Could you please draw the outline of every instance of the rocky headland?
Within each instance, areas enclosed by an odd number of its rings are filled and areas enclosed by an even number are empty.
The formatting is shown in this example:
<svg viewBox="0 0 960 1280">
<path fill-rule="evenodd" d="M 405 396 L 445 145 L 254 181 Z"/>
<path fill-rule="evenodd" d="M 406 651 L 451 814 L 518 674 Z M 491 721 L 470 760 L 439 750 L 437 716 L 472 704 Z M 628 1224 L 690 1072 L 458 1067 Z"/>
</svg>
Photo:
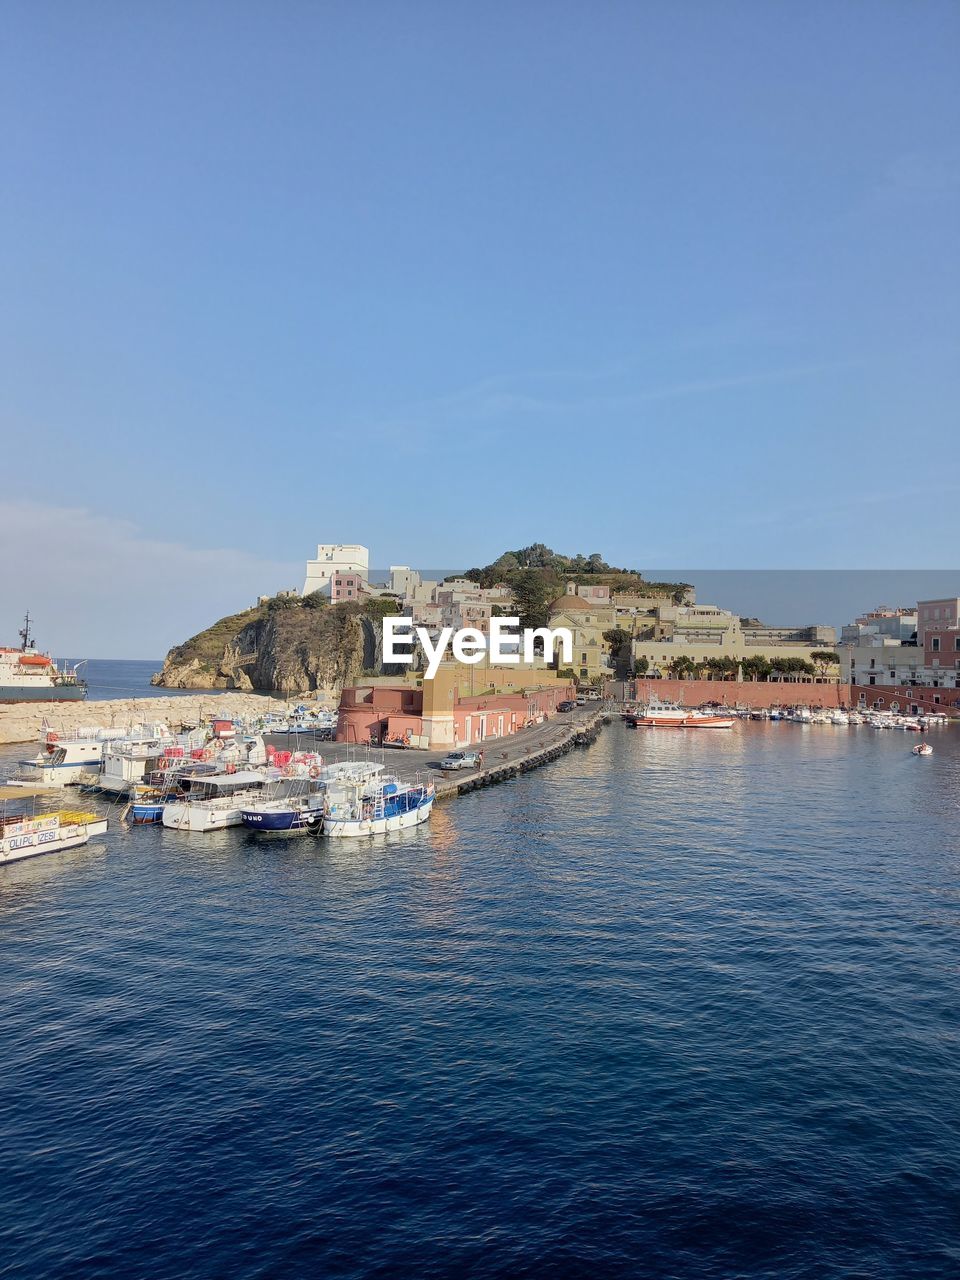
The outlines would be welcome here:
<svg viewBox="0 0 960 1280">
<path fill-rule="evenodd" d="M 160 687 L 276 692 L 288 696 L 316 693 L 335 699 L 343 686 L 357 680 L 364 674 L 398 674 L 401 668 L 383 668 L 381 617 L 397 608 L 393 602 L 374 599 L 361 605 L 349 603 L 327 604 L 308 596 L 306 601 L 277 596 L 257 607 L 222 619 L 168 652 L 161 671 L 154 676 L 152 683 Z"/>
</svg>

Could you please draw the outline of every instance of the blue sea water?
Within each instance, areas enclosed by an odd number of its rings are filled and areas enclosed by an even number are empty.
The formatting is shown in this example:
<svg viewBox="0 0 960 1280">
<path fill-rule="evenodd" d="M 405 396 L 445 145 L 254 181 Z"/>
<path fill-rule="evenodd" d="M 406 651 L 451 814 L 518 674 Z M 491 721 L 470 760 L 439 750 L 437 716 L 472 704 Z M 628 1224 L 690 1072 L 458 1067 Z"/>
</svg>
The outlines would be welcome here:
<svg viewBox="0 0 960 1280">
<path fill-rule="evenodd" d="M 178 690 L 154 687 L 150 683 L 151 677 L 163 667 L 163 660 L 85 659 L 79 669 L 88 687 L 87 701 L 98 701 L 114 699 L 174 696 L 178 694 L 195 695 L 199 690 Z M 78 660 L 66 659 L 66 666 L 72 666 Z"/>
<path fill-rule="evenodd" d="M 0 871 L 3 1216 L 0 1220 L 0 1273 L 6 1277 L 463 1277 L 948 1277 L 960 1271 L 960 727 L 931 733 L 935 756 L 917 760 L 905 733 L 743 723 L 728 734 L 606 731 L 595 746 L 521 779 L 438 807 L 428 827 L 363 844 L 120 828 L 85 849 Z"/>
</svg>

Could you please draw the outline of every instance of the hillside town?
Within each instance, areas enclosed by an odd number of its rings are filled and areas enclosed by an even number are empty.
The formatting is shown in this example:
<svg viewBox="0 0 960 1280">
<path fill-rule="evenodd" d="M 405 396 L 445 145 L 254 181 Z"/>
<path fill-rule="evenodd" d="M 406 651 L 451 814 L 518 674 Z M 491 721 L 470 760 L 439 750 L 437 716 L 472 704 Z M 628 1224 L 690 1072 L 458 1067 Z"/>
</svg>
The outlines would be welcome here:
<svg viewBox="0 0 960 1280">
<path fill-rule="evenodd" d="M 570 629 L 575 646 L 571 668 L 540 662 L 522 666 L 444 662 L 435 681 L 425 682 L 415 670 L 403 676 L 368 676 L 341 691 L 337 735 L 341 741 L 390 743 L 427 747 L 476 743 L 487 737 L 503 737 L 546 718 L 587 691 L 602 694 L 619 681 L 621 696 L 640 699 L 651 686 L 690 705 L 705 701 L 765 707 L 797 704 L 911 712 L 951 711 L 960 701 L 960 600 L 919 601 L 913 608 L 881 606 L 844 627 L 838 640 L 835 627 L 814 622 L 772 626 L 698 599 L 688 583 L 667 593 L 658 584 L 617 590 L 615 574 L 600 573 L 569 578 L 548 605 L 546 624 Z M 492 617 L 523 614 L 523 604 L 508 581 L 481 584 L 478 574 L 429 580 L 407 565 L 391 566 L 387 574 L 371 574 L 368 548 L 359 544 L 321 544 L 307 564 L 302 597 L 318 593 L 333 604 L 381 598 L 435 635 L 444 627 L 473 628 L 487 635 Z"/>
</svg>

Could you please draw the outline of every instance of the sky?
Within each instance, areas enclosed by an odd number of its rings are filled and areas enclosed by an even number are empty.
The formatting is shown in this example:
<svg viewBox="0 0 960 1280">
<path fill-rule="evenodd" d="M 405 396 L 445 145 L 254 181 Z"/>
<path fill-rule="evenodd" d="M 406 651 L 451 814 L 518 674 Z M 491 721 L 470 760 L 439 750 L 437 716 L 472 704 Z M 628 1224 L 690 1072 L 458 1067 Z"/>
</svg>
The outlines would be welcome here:
<svg viewBox="0 0 960 1280">
<path fill-rule="evenodd" d="M 37 639 L 77 654 L 148 657 L 262 593 L 299 583 L 316 542 L 363 542 L 376 563 L 475 565 L 534 541 L 636 567 L 690 563 L 706 568 L 955 568 L 960 309 L 960 5 L 932 0 L 814 2 L 458 3 L 61 3 L 9 0 L 0 50 L 0 424 L 4 484 L 0 493 L 0 642 L 10 643 L 26 606 L 44 620 Z"/>
</svg>

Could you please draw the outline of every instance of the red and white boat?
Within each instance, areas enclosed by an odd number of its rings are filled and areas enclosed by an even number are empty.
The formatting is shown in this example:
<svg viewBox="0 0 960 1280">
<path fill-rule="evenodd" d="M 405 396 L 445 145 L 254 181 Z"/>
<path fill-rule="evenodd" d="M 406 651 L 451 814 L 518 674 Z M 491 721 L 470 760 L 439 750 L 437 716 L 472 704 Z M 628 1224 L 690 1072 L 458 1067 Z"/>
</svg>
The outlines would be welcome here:
<svg viewBox="0 0 960 1280">
<path fill-rule="evenodd" d="M 731 729 L 735 718 L 707 711 L 684 708 L 674 703 L 664 702 L 653 695 L 648 701 L 635 715 L 628 717 L 628 721 L 635 727 L 701 728 L 718 729 Z"/>
</svg>

